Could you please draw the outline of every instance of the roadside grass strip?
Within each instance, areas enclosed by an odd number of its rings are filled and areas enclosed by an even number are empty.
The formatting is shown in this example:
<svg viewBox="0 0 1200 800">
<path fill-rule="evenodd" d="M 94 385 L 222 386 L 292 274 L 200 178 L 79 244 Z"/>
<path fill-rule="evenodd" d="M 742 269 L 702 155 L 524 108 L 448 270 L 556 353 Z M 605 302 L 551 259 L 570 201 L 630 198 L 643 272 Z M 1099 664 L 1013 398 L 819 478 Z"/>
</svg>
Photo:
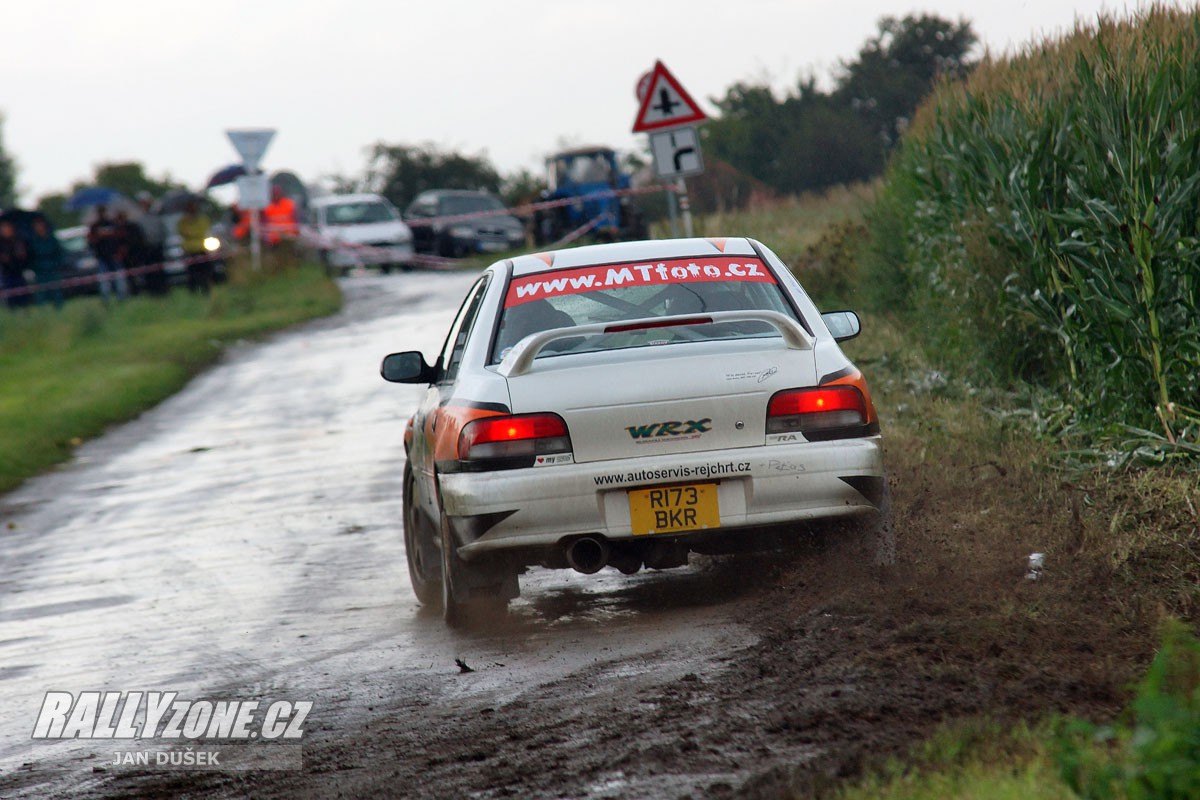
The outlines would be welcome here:
<svg viewBox="0 0 1200 800">
<path fill-rule="evenodd" d="M 182 388 L 192 377 L 218 359 L 225 346 L 238 340 L 255 337 L 336 311 L 341 302 L 339 290 L 316 265 L 294 265 L 255 275 L 237 265 L 228 284 L 214 287 L 210 296 L 194 295 L 177 288 L 169 297 L 137 297 L 107 306 L 97 297 L 69 301 L 60 312 L 48 307 L 0 314 L 0 492 L 11 490 L 27 478 L 69 459 L 77 445 L 102 433 L 109 426 L 133 418 Z"/>
</svg>

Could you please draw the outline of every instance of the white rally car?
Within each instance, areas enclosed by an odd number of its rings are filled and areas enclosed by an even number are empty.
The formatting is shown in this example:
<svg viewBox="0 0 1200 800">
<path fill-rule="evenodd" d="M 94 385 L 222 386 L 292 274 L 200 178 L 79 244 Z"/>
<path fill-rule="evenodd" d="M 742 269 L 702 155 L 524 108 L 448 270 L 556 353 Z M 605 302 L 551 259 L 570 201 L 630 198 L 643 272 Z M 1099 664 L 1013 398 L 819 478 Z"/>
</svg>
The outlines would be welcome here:
<svg viewBox="0 0 1200 800">
<path fill-rule="evenodd" d="M 837 344 L 858 334 L 860 321 L 852 311 L 821 314 L 779 257 L 755 240 L 733 238 L 666 240 L 597 245 L 507 259 L 490 266 L 469 291 L 433 364 L 413 350 L 384 358 L 381 373 L 390 382 L 428 384 L 427 394 L 408 424 L 403 498 L 405 542 L 412 585 L 421 603 L 441 603 L 447 623 L 463 623 L 476 605 L 501 606 L 518 594 L 518 576 L 529 564 L 594 572 L 610 565 L 626 573 L 684 565 L 690 552 L 721 553 L 804 535 L 811 522 L 860 518 L 863 527 L 886 528 L 887 493 L 878 420 L 865 380 Z"/>
</svg>

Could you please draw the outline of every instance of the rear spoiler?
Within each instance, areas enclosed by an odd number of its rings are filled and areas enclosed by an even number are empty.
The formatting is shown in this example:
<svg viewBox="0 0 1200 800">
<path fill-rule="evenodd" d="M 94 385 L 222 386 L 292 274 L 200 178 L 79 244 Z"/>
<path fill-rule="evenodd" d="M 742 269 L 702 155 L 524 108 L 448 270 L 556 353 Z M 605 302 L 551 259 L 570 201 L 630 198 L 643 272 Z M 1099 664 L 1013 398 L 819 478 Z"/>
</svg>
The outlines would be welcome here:
<svg viewBox="0 0 1200 800">
<path fill-rule="evenodd" d="M 569 338 L 591 336 L 668 327 L 750 321 L 766 322 L 778 330 L 788 348 L 796 350 L 812 350 L 815 341 L 797 321 L 779 312 L 763 310 L 735 310 L 702 314 L 647 318 L 608 323 L 599 323 L 551 329 L 532 334 L 519 341 L 502 361 L 498 369 L 500 375 L 506 377 L 518 376 L 529 372 L 536 357 L 545 346 L 554 341 Z"/>
</svg>

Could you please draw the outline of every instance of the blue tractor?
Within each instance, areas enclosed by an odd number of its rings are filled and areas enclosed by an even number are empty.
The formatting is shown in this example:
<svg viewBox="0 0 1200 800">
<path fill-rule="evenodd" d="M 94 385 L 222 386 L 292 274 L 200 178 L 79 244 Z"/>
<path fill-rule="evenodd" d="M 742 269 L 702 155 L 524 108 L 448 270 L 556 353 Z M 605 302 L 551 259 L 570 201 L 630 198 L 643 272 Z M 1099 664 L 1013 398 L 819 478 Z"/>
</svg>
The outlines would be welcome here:
<svg viewBox="0 0 1200 800">
<path fill-rule="evenodd" d="M 613 192 L 631 188 L 630 176 L 621 172 L 615 151 L 609 147 L 593 146 L 564 151 L 547 158 L 549 189 L 542 195 L 545 200 L 569 201 L 556 206 L 539 210 L 535 215 L 534 232 L 538 245 L 555 243 L 573 234 L 586 235 L 597 241 L 632 240 L 646 238 L 647 230 L 640 211 L 627 196 L 615 196 Z"/>
</svg>

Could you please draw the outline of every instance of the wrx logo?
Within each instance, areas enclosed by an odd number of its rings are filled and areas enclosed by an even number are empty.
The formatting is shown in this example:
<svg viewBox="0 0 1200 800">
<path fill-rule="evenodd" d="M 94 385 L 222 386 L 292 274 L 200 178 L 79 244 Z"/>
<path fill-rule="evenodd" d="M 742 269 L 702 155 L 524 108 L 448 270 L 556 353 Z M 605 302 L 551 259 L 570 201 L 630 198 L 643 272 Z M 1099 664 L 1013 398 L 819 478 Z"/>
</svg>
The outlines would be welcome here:
<svg viewBox="0 0 1200 800">
<path fill-rule="evenodd" d="M 705 418 L 700 420 L 655 422 L 647 425 L 631 426 L 625 428 L 634 440 L 672 436 L 697 435 L 709 432 L 711 428 L 712 418 Z"/>
</svg>

